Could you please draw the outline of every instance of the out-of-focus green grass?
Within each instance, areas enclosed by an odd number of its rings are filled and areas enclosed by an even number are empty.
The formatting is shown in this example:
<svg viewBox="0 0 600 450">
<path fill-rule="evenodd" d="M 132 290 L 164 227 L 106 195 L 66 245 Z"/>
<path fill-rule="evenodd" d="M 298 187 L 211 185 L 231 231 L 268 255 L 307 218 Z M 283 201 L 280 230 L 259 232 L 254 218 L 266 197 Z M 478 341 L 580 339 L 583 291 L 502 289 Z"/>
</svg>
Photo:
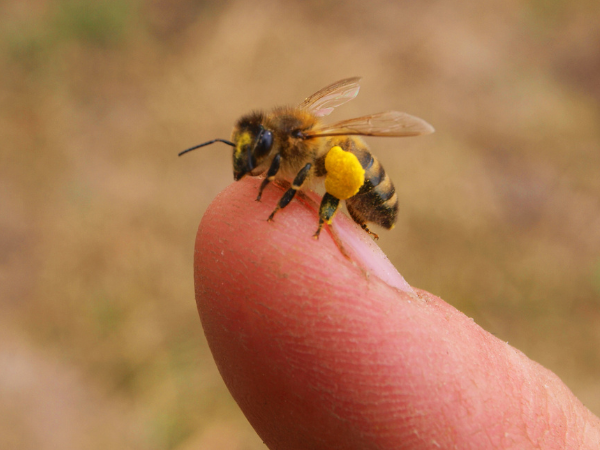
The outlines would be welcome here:
<svg viewBox="0 0 600 450">
<path fill-rule="evenodd" d="M 600 104 L 599 11 L 593 2 L 374 2 L 282 2 L 102 1 L 10 1 L 0 4 L 0 268 L 0 448 L 178 448 L 245 449 L 264 448 L 230 398 L 216 370 L 202 334 L 194 303 L 191 264 L 196 226 L 211 199 L 232 180 L 229 150 L 210 146 L 187 161 L 176 159 L 177 151 L 215 137 L 227 138 L 235 118 L 251 109 L 297 102 L 332 81 L 356 74 L 365 77 L 360 97 L 334 113 L 333 120 L 389 109 L 404 110 L 429 120 L 438 130 L 432 137 L 401 140 L 372 139 L 368 141 L 395 182 L 402 211 L 396 230 L 381 234 L 381 245 L 409 283 L 442 296 L 490 331 L 556 372 L 593 412 L 600 413 Z"/>
</svg>

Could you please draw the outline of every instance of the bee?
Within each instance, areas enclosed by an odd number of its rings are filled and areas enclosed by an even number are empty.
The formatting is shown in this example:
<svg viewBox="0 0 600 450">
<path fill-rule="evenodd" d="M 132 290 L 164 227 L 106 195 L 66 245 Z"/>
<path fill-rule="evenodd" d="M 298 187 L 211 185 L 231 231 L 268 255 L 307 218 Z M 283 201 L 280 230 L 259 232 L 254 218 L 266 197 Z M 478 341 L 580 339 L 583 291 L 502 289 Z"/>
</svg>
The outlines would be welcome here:
<svg viewBox="0 0 600 450">
<path fill-rule="evenodd" d="M 296 107 L 278 107 L 269 112 L 256 111 L 242 117 L 235 124 L 230 141 L 223 139 L 215 139 L 185 150 L 179 155 L 216 142 L 221 142 L 233 147 L 233 174 L 236 182 L 247 175 L 264 176 L 256 200 L 260 201 L 263 191 L 270 182 L 277 180 L 291 181 L 291 185 L 283 195 L 267 220 L 272 221 L 276 213 L 291 202 L 297 191 L 320 180 L 324 180 L 325 192 L 320 204 L 318 228 L 313 236 L 317 240 L 325 223 L 330 224 L 341 202 L 345 201 L 348 213 L 355 222 L 376 239 L 377 235 L 369 230 L 367 223 L 373 223 L 387 229 L 392 229 L 396 223 L 398 210 L 398 199 L 392 182 L 360 136 L 379 136 L 402 137 L 423 135 L 434 132 L 433 127 L 423 120 L 406 113 L 391 111 L 368 115 L 327 125 L 320 118 L 327 116 L 337 107 L 355 98 L 360 90 L 360 77 L 353 77 L 336 82 L 308 97 Z"/>
</svg>

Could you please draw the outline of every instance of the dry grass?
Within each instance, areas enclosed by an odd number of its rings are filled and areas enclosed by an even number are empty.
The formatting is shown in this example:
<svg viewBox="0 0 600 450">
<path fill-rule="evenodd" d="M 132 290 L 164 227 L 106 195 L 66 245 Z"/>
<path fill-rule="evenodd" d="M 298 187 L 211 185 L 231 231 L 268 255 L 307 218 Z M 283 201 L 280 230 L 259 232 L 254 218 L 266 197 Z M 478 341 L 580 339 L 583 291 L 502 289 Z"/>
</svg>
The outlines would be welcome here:
<svg viewBox="0 0 600 450">
<path fill-rule="evenodd" d="M 556 372 L 594 413 L 600 413 L 600 61 L 600 11 L 593 1 L 391 2 L 248 2 L 139 1 L 9 0 L 0 5 L 0 266 L 0 447 L 21 449 L 80 448 L 264 449 L 230 398 L 214 366 L 199 325 L 193 297 L 191 260 L 196 226 L 209 201 L 232 180 L 229 149 L 211 146 L 188 160 L 177 160 L 177 151 L 213 137 L 228 137 L 235 118 L 250 109 L 297 102 L 330 82 L 352 75 L 364 76 L 362 95 L 334 115 L 339 119 L 386 109 L 401 109 L 431 121 L 438 133 L 428 138 L 369 141 L 397 185 L 402 213 L 396 231 L 382 234 L 381 245 L 410 284 L 432 291 L 475 318 L 482 326 Z"/>
</svg>

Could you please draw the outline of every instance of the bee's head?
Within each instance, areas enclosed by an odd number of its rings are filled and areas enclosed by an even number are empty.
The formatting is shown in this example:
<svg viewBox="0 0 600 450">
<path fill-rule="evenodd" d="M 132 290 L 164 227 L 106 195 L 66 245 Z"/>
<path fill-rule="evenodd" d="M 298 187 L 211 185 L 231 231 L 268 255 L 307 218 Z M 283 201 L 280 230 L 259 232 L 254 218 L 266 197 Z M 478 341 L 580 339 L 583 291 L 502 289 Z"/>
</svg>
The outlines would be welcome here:
<svg viewBox="0 0 600 450">
<path fill-rule="evenodd" d="M 264 127 L 265 117 L 263 113 L 258 112 L 242 117 L 235 126 L 232 136 L 232 140 L 235 145 L 233 152 L 233 163 L 234 179 L 237 181 L 247 174 L 252 172 L 255 168 L 259 167 L 269 154 L 273 145 L 273 133 Z"/>
</svg>

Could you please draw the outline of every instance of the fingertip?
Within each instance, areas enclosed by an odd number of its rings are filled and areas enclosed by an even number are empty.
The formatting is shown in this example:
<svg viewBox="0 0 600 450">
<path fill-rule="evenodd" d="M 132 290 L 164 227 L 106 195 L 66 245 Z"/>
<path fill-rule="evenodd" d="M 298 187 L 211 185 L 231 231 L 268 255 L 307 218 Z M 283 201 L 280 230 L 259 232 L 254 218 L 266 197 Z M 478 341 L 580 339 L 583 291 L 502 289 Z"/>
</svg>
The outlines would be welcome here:
<svg viewBox="0 0 600 450">
<path fill-rule="evenodd" d="M 319 236 L 315 234 L 318 223 L 318 197 L 315 193 L 300 194 L 284 209 L 270 217 L 285 189 L 275 185 L 269 185 L 263 194 L 260 202 L 255 202 L 260 184 L 258 179 L 246 177 L 228 187 L 216 197 L 205 214 L 200 225 L 197 238 L 203 247 L 211 247 L 217 241 L 223 254 L 228 247 L 231 251 L 254 255 L 262 254 L 261 246 L 266 245 L 272 250 L 270 256 L 273 261 L 283 259 L 292 260 L 299 270 L 318 271 L 323 276 L 336 277 L 338 264 L 351 265 L 364 276 L 378 278 L 391 287 L 415 296 L 416 294 L 369 235 L 342 212 L 338 212 L 331 225 L 324 225 Z M 199 264 L 209 264 L 209 259 L 203 259 Z"/>
<path fill-rule="evenodd" d="M 196 298 L 204 331 L 217 365 L 231 393 L 265 442 L 278 448 L 298 448 L 297 443 L 308 442 L 307 448 L 334 448 L 341 442 L 351 443 L 352 439 L 348 432 L 354 425 L 342 422 L 330 412 L 340 407 L 336 399 L 325 393 L 337 388 L 350 398 L 361 389 L 359 384 L 383 377 L 372 371 L 370 363 L 362 364 L 358 373 L 354 367 L 364 350 L 357 342 L 366 342 L 373 351 L 373 364 L 380 364 L 380 356 L 388 350 L 376 348 L 371 336 L 382 332 L 381 315 L 404 316 L 389 311 L 403 307 L 402 300 L 411 299 L 410 287 L 394 280 L 391 263 L 364 232 L 341 214 L 334 218 L 335 232 L 325 225 L 318 240 L 312 238 L 318 223 L 317 211 L 309 199 L 294 200 L 269 223 L 266 219 L 283 193 L 282 189 L 273 187 L 266 190 L 260 203 L 254 202 L 258 187 L 257 179 L 235 182 L 219 195 L 205 213 L 198 231 L 195 255 L 195 272 Z M 355 425 L 369 430 L 388 419 L 378 417 L 371 423 L 358 421 Z M 336 386 L 345 372 L 353 373 L 343 385 Z M 366 391 L 353 400 L 360 403 L 370 395 Z M 280 419 L 281 411 L 288 411 L 292 416 Z M 351 405 L 343 414 L 352 413 Z M 355 445 L 366 441 L 360 437 Z M 388 369 L 382 379 L 389 377 Z M 323 408 L 316 413 L 317 404 Z"/>
</svg>

